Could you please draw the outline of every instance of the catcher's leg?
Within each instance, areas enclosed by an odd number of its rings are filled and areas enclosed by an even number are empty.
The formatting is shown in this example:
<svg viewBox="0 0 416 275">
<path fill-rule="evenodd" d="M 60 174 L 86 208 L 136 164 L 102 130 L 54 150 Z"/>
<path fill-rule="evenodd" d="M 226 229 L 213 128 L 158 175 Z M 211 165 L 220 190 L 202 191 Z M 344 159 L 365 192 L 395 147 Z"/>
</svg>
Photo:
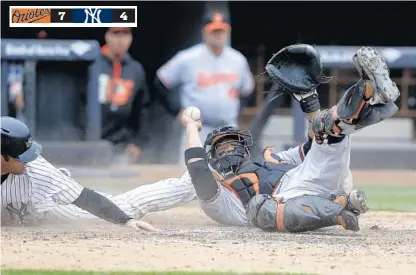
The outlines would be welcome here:
<svg viewBox="0 0 416 275">
<path fill-rule="evenodd" d="M 349 136 L 345 136 L 340 142 L 329 144 L 317 144 L 314 139 L 310 150 L 302 163 L 297 167 L 287 172 L 281 180 L 281 184 L 277 190 L 277 195 L 282 198 L 288 199 L 304 195 L 313 195 L 324 196 L 330 193 L 344 192 L 349 193 L 352 189 L 352 176 L 349 169 L 350 161 L 351 140 Z"/>
<path fill-rule="evenodd" d="M 389 118 L 397 112 L 398 108 L 394 103 L 400 94 L 398 89 L 394 82 L 390 79 L 388 67 L 382 57 L 374 50 L 368 47 L 364 47 L 358 50 L 353 59 L 363 79 L 359 81 L 347 90 L 337 105 L 330 109 L 321 112 L 313 121 L 313 130 L 317 138 L 318 142 L 322 142 L 326 139 L 328 142 L 334 137 L 339 137 L 345 135 L 351 134 L 361 129 Z"/>
<path fill-rule="evenodd" d="M 247 226 L 248 222 L 245 209 L 241 202 L 232 192 L 222 185 L 219 185 L 219 191 L 217 195 L 212 199 L 208 201 L 204 200 L 199 200 L 201 207 L 207 216 L 218 223 L 227 225 L 232 226 Z"/>
<path fill-rule="evenodd" d="M 393 102 L 391 102 L 384 104 L 370 105 L 369 100 L 374 96 L 374 89 L 372 85 L 369 81 L 360 80 L 359 82 L 348 89 L 343 96 L 338 104 L 330 109 L 321 111 L 314 119 L 312 123 L 312 128 L 315 134 L 318 143 L 322 143 L 326 140 L 328 143 L 337 142 L 338 139 L 355 132 L 370 125 L 375 124 L 392 116 L 397 112 L 398 108 Z"/>
<path fill-rule="evenodd" d="M 253 225 L 266 231 L 295 232 L 300 232 L 309 231 L 330 226 L 341 225 L 345 230 L 359 231 L 359 225 L 357 217 L 354 213 L 346 209 L 340 204 L 324 198 L 316 196 L 301 196 L 289 199 L 285 202 L 281 202 L 279 198 L 266 195 L 258 195 L 251 199 L 247 212 L 247 217 Z"/>
</svg>

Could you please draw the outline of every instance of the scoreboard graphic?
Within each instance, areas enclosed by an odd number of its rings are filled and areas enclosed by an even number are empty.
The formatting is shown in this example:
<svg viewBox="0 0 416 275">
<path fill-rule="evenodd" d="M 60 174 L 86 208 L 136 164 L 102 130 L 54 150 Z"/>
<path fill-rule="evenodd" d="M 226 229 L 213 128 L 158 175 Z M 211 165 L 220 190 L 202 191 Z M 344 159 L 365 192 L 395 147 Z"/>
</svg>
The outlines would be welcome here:
<svg viewBox="0 0 416 275">
<path fill-rule="evenodd" d="M 11 6 L 9 10 L 10 17 L 9 22 L 9 27 L 137 27 L 137 6 Z"/>
</svg>

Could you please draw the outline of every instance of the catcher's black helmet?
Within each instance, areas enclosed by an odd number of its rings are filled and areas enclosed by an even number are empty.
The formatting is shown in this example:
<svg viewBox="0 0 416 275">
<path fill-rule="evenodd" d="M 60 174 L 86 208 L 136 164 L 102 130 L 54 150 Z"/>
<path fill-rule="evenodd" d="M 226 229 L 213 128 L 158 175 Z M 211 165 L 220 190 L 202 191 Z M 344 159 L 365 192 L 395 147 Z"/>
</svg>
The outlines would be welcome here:
<svg viewBox="0 0 416 275">
<path fill-rule="evenodd" d="M 236 127 L 228 126 L 220 127 L 215 129 L 210 133 L 208 135 L 204 145 L 205 152 L 207 153 L 211 167 L 221 174 L 225 177 L 238 171 L 239 167 L 247 160 L 250 155 L 249 147 L 253 144 L 251 132 L 245 130 L 241 130 Z"/>
<path fill-rule="evenodd" d="M 42 150 L 42 146 L 33 140 L 31 136 L 30 132 L 28 128 L 25 124 L 18 120 L 14 118 L 6 116 L 2 116 L 1 119 L 1 154 L 7 161 L 10 157 L 24 163 L 30 162 L 34 160 L 41 154 Z"/>
</svg>

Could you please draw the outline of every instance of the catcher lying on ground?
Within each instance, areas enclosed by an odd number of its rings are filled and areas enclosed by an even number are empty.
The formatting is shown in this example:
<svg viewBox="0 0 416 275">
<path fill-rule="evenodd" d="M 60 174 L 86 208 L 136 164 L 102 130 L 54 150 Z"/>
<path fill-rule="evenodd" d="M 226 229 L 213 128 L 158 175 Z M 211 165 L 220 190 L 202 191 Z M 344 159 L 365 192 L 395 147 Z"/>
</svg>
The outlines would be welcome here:
<svg viewBox="0 0 416 275">
<path fill-rule="evenodd" d="M 310 123 L 308 129 L 309 141 L 297 148 L 275 154 L 271 149 L 266 149 L 262 155 L 250 159 L 251 134 L 227 126 L 209 134 L 203 149 L 198 136 L 201 123 L 185 116 L 182 121 L 186 125 L 188 142 L 185 158 L 197 195 L 206 214 L 216 221 L 227 224 L 242 225 L 247 224 L 247 220 L 255 226 L 267 231 L 285 231 L 294 232 L 307 231 L 334 225 L 339 225 L 348 230 L 359 231 L 358 215 L 368 210 L 364 193 L 358 190 L 352 190 L 352 177 L 349 169 L 351 142 L 350 133 L 379 122 L 392 116 L 399 109 L 393 102 L 399 97 L 399 90 L 389 76 L 389 71 L 384 61 L 375 50 L 367 47 L 360 48 L 353 59 L 362 78 L 345 92 L 337 105 L 328 110 L 320 111 L 320 105 L 316 89 L 323 79 L 321 60 L 315 49 L 308 45 L 293 45 L 283 49 L 268 62 L 266 69 L 270 78 L 278 84 L 280 92 L 290 93 L 300 104 Z"/>
</svg>

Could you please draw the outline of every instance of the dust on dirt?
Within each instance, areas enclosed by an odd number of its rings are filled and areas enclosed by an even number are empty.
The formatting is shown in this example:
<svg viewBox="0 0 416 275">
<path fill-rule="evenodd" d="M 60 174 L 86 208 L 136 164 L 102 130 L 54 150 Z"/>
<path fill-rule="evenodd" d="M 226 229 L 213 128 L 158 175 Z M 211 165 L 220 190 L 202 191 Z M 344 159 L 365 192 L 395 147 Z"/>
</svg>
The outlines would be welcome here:
<svg viewBox="0 0 416 275">
<path fill-rule="evenodd" d="M 150 271 L 179 270 L 254 272 L 303 272 L 319 274 L 378 274 L 415 274 L 416 266 L 416 213 L 371 212 L 361 216 L 361 230 L 357 233 L 349 232 L 337 227 L 301 234 L 267 233 L 255 228 L 239 228 L 222 226 L 210 220 L 200 209 L 197 203 L 193 202 L 184 206 L 162 212 L 148 214 L 144 219 L 164 230 L 159 233 L 136 232 L 129 229 L 103 222 L 50 225 L 45 224 L 40 227 L 17 228 L 11 227 L 1 227 L 1 268 L 26 269 L 101 270 L 146 270 Z M 94 179 L 78 179 L 82 183 L 103 191 L 121 192 L 137 186 L 137 182 L 146 183 L 169 177 L 181 176 L 182 171 L 174 167 L 163 169 L 163 176 L 153 172 L 151 165 L 133 171 L 139 171 L 137 178 L 112 180 Z M 355 184 L 383 184 L 391 181 L 406 185 L 415 184 L 415 172 L 394 172 L 396 176 L 390 176 L 389 171 L 382 172 L 382 177 L 379 171 L 353 171 Z"/>
<path fill-rule="evenodd" d="M 361 230 L 357 233 L 349 232 L 337 227 L 304 234 L 266 233 L 254 228 L 240 228 L 219 226 L 205 216 L 195 202 L 186 206 L 148 215 L 144 219 L 164 230 L 159 233 L 136 232 L 129 229 L 102 222 L 83 224 L 62 224 L 58 226 L 44 225 L 40 227 L 24 228 L 3 227 L 1 239 L 2 243 L 2 268 L 29 269 L 98 270 L 146 270 L 150 271 L 175 270 L 225 271 L 246 272 L 279 271 L 329 274 L 414 274 L 416 266 L 416 213 L 394 213 L 382 212 L 365 214 L 361 220 Z"/>
</svg>

